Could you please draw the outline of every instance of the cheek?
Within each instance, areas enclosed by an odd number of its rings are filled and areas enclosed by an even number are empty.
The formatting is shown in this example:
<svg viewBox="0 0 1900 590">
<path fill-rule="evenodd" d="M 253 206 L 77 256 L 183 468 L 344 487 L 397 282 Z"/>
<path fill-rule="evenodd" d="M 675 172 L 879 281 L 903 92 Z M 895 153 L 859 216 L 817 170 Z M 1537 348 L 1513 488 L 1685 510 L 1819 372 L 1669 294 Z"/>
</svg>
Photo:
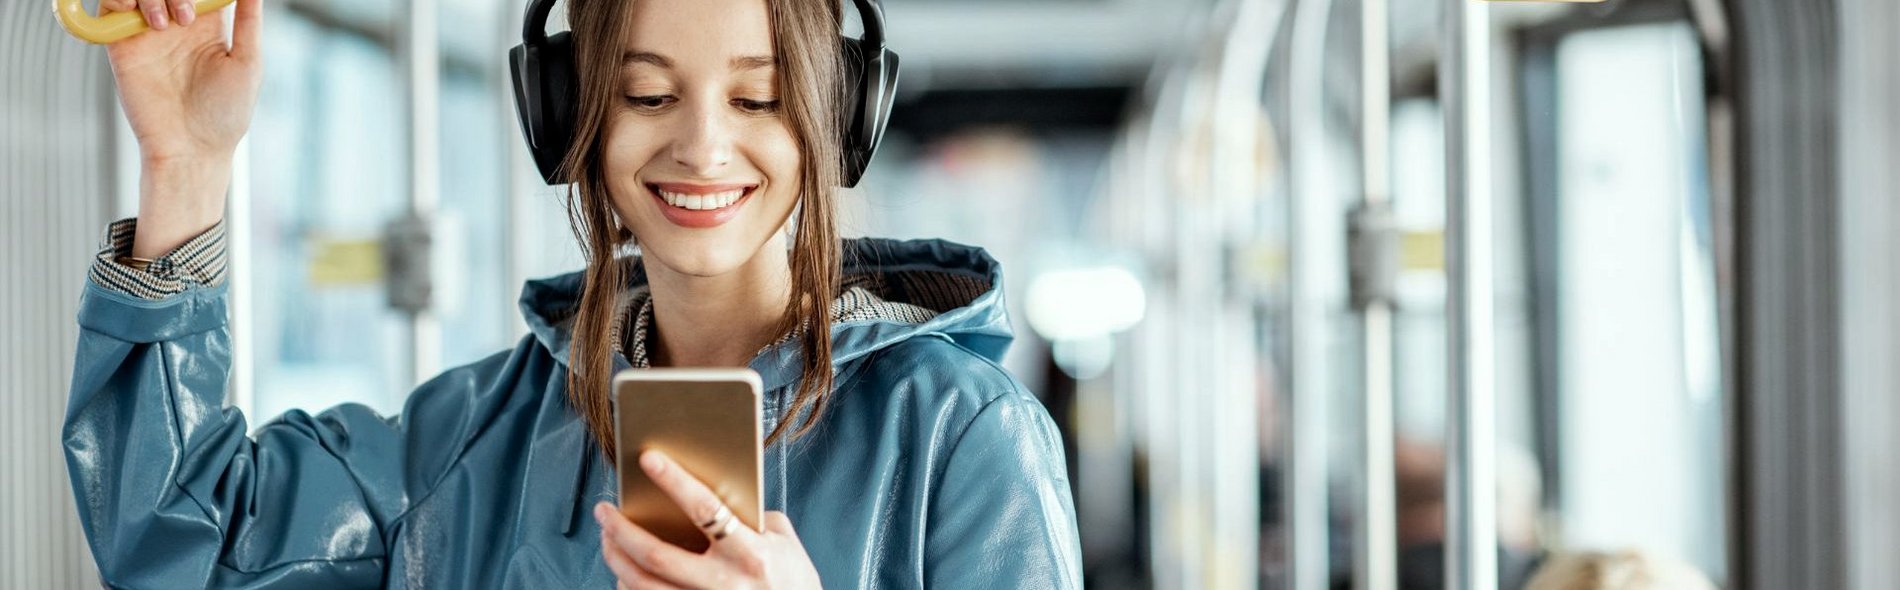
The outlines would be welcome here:
<svg viewBox="0 0 1900 590">
<path fill-rule="evenodd" d="M 638 130 L 636 125 L 630 124 L 626 117 L 616 117 L 614 123 L 609 124 L 602 142 L 603 162 L 607 176 L 610 180 L 635 175 L 644 164 L 650 148 L 642 144 L 641 138 L 652 136 Z"/>
<path fill-rule="evenodd" d="M 656 136 L 649 132 L 643 132 L 626 117 L 617 117 L 615 123 L 610 124 L 603 139 L 601 159 L 606 181 L 616 207 L 623 215 L 629 212 L 629 200 L 642 194 L 638 181 L 642 169 L 646 167 L 659 150 L 650 139 Z"/>
<path fill-rule="evenodd" d="M 802 156 L 789 127 L 776 127 L 753 143 L 753 161 L 775 186 L 775 192 L 797 193 L 802 169 Z"/>
</svg>

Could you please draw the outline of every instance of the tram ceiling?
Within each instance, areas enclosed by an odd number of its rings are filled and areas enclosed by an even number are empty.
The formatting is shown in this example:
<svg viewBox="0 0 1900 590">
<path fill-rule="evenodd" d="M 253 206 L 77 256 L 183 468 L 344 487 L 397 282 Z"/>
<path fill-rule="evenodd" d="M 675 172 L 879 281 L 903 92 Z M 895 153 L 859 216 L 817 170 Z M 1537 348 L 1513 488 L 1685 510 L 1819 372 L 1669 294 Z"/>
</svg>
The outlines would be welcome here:
<svg viewBox="0 0 1900 590">
<path fill-rule="evenodd" d="M 932 90 L 1025 87 L 1090 87 L 1134 85 L 1151 71 L 1157 58 L 1182 41 L 1188 20 L 1214 3 L 1210 0 L 1037 0 L 1025 1 L 891 0 L 889 28 L 893 39 L 904 39 L 905 79 L 899 91 L 908 93 Z"/>
<path fill-rule="evenodd" d="M 1395 97 L 1433 97 L 1437 91 L 1436 73 L 1439 56 L 1439 4 L 1431 2 L 1392 2 L 1389 6 L 1391 17 L 1391 45 L 1392 91 Z M 1614 0 L 1601 4 L 1531 3 L 1508 2 L 1492 4 L 1491 11 L 1493 26 L 1498 33 L 1537 27 L 1585 12 L 1600 13 L 1613 8 L 1629 5 L 1680 4 L 1680 0 Z M 1346 15 L 1334 15 L 1337 20 Z"/>
</svg>

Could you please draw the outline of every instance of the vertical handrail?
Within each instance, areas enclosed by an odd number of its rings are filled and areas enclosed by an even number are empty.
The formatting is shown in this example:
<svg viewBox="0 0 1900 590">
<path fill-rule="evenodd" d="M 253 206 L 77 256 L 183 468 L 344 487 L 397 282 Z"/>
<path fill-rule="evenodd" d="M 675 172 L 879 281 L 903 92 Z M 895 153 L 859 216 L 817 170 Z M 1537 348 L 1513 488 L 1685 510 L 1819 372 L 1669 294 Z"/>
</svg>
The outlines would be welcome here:
<svg viewBox="0 0 1900 590">
<path fill-rule="evenodd" d="M 256 289 L 258 275 L 254 272 L 257 256 L 252 212 L 253 162 L 251 134 L 247 130 L 235 151 L 226 215 L 228 273 L 226 278 L 230 295 L 230 324 L 232 347 L 231 391 L 226 401 L 251 417 L 253 427 L 261 427 L 266 421 L 256 414 L 257 352 L 261 344 L 255 338 L 257 322 Z"/>
<path fill-rule="evenodd" d="M 1145 442 L 1154 461 L 1146 477 L 1152 506 L 1149 528 L 1149 557 L 1156 589 L 1193 587 L 1181 553 L 1195 548 L 1191 537 L 1182 534 L 1184 527 L 1178 525 L 1179 511 L 1173 509 L 1181 504 L 1182 465 L 1175 458 L 1181 453 L 1174 415 L 1183 410 L 1162 392 L 1178 384 L 1173 382 L 1178 373 L 1160 368 L 1177 366 L 1181 356 L 1172 322 L 1179 289 L 1178 281 L 1158 291 L 1148 336 L 1156 355 L 1163 357 L 1140 388 L 1149 411 L 1143 413 Z M 1168 56 L 1161 69 L 1154 107 L 1137 161 L 1144 163 L 1139 194 L 1157 210 L 1165 212 L 1150 224 L 1173 224 L 1174 179 L 1171 156 L 1182 127 L 1191 62 L 1184 56 Z M 1173 265 L 1173 252 L 1168 231 L 1149 228 L 1141 232 L 1144 247 L 1162 265 Z M 1171 552 L 1169 542 L 1181 544 Z"/>
<path fill-rule="evenodd" d="M 1446 145 L 1448 317 L 1448 366 L 1446 485 L 1447 588 L 1493 590 L 1497 587 L 1494 388 L 1491 168 L 1489 162 L 1491 139 L 1489 79 L 1490 73 L 1490 25 L 1488 5 L 1474 0 L 1445 0 L 1442 14 L 1443 52 L 1438 66 Z"/>
<path fill-rule="evenodd" d="M 1289 102 L 1293 192 L 1289 200 L 1291 253 L 1289 269 L 1291 353 L 1291 380 L 1287 489 L 1290 537 L 1291 589 L 1314 590 L 1328 587 L 1329 578 L 1327 517 L 1329 420 L 1327 405 L 1333 382 L 1328 355 L 1332 341 L 1328 319 L 1330 292 L 1324 282 L 1329 267 L 1339 264 L 1317 245 L 1339 221 L 1332 202 L 1330 173 L 1328 169 L 1324 80 L 1325 45 L 1333 0 L 1300 0 L 1295 6 L 1289 73 Z"/>
<path fill-rule="evenodd" d="M 1391 590 L 1397 586 L 1397 549 L 1394 439 L 1395 431 L 1394 402 L 1394 307 L 1388 293 L 1375 293 L 1360 303 L 1363 369 L 1361 505 L 1356 530 L 1355 587 L 1364 590 Z M 1389 172 L 1390 138 L 1390 71 L 1387 0 L 1361 0 L 1361 131 L 1363 210 L 1376 215 L 1390 207 L 1392 198 Z M 1371 272 L 1386 272 L 1391 269 L 1379 268 Z M 1374 231 L 1390 231 L 1387 226 Z"/>
<path fill-rule="evenodd" d="M 440 64 L 438 30 L 438 2 L 434 0 L 409 0 L 403 25 L 406 33 L 402 47 L 407 76 L 407 104 L 409 124 L 410 201 L 407 215 L 426 224 L 436 210 L 439 202 L 440 166 L 439 116 L 440 102 Z M 430 309 L 414 310 L 409 317 L 410 362 L 407 383 L 417 385 L 440 370 L 441 354 L 439 321 Z M 420 268 L 417 272 L 432 272 L 432 268 Z"/>
<path fill-rule="evenodd" d="M 1259 512 L 1260 420 L 1256 412 L 1232 410 L 1259 407 L 1256 362 L 1253 332 L 1257 325 L 1251 302 L 1237 304 L 1233 291 L 1218 286 L 1233 279 L 1230 274 L 1212 284 L 1210 309 L 1216 316 L 1209 339 L 1227 359 L 1217 360 L 1210 373 L 1225 377 L 1216 381 L 1218 396 L 1209 407 L 1213 428 L 1213 446 L 1220 458 L 1214 477 L 1215 541 L 1224 558 L 1216 563 L 1221 575 L 1212 579 L 1223 586 L 1252 586 L 1259 580 Z M 1209 249 L 1215 253 L 1256 240 L 1257 216 L 1237 213 L 1240 209 L 1251 210 L 1263 195 L 1253 194 L 1257 187 L 1263 95 L 1283 4 L 1282 0 L 1233 0 L 1237 5 L 1222 42 L 1214 83 L 1215 117 L 1221 124 L 1213 126 L 1209 178 L 1214 195 L 1204 213 L 1217 216 L 1208 223 L 1220 229 Z"/>
</svg>

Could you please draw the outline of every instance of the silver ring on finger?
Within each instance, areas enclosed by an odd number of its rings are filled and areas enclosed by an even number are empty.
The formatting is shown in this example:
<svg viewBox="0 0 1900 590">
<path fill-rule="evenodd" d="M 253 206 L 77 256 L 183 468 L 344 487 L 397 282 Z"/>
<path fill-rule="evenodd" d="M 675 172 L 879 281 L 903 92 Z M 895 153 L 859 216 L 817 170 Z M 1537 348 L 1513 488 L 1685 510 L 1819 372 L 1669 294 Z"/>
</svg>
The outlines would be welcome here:
<svg viewBox="0 0 1900 590">
<path fill-rule="evenodd" d="M 731 535 L 736 529 L 738 522 L 736 518 L 728 517 L 718 531 L 713 534 L 713 541 L 719 541 Z"/>
<path fill-rule="evenodd" d="M 729 525 L 734 519 L 734 515 L 727 506 L 721 503 L 714 515 L 707 521 L 699 525 L 702 530 L 715 534 L 715 538 L 723 538 L 723 535 L 716 533 L 729 533 Z"/>
</svg>

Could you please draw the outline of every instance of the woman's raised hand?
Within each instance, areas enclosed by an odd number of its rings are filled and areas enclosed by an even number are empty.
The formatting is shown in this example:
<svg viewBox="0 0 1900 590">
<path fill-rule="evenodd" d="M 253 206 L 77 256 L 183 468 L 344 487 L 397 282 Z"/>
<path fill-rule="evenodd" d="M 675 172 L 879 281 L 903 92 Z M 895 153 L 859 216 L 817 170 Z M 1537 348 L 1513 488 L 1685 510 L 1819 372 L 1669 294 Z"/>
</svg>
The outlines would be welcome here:
<svg viewBox="0 0 1900 590">
<path fill-rule="evenodd" d="M 238 0 L 229 50 L 225 49 L 226 31 L 218 14 L 194 15 L 189 0 L 176 0 L 176 6 L 167 7 L 164 0 L 101 0 L 101 14 L 136 10 L 144 15 L 151 30 L 107 46 L 107 51 L 120 99 L 145 159 L 229 157 L 249 125 L 262 74 L 259 51 L 260 0 Z"/>
<path fill-rule="evenodd" d="M 711 547 L 703 553 L 693 553 L 663 540 L 625 518 L 612 504 L 602 503 L 595 506 L 595 516 L 602 526 L 602 557 L 618 579 L 620 588 L 740 588 L 817 589 L 822 586 L 815 568 L 785 513 L 773 511 L 763 514 L 764 531 L 755 531 L 745 525 L 732 526 L 722 539 L 710 532 Z M 712 491 L 659 451 L 647 451 L 640 456 L 641 469 L 695 522 L 717 521 L 724 506 Z"/>
<path fill-rule="evenodd" d="M 161 255 L 213 225 L 221 216 L 235 148 L 250 124 L 263 74 L 259 43 L 262 0 L 237 0 L 233 24 L 228 32 L 219 13 L 194 15 L 189 0 L 100 0 L 100 14 L 133 11 L 141 12 L 151 30 L 109 45 L 107 51 L 121 103 L 139 146 L 142 163 L 140 218 L 133 254 L 144 258 Z"/>
</svg>

